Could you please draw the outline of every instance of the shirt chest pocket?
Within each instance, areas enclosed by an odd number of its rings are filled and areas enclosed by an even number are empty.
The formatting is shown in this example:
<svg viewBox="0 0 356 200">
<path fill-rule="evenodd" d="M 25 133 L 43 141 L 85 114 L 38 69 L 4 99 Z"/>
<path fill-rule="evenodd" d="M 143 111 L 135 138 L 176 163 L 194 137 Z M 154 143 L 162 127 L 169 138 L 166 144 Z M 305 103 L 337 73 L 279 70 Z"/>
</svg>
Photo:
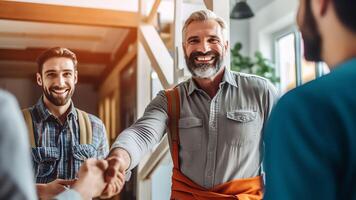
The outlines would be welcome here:
<svg viewBox="0 0 356 200">
<path fill-rule="evenodd" d="M 89 158 L 96 158 L 97 156 L 97 152 L 95 147 L 91 144 L 81 144 L 73 146 L 73 157 L 78 160 L 83 161 L 84 161 Z"/>
<path fill-rule="evenodd" d="M 179 128 L 180 148 L 183 150 L 188 151 L 192 151 L 199 150 L 201 149 L 203 130 L 203 123 L 202 119 L 194 117 L 188 117 L 184 118 L 179 119 Z"/>
<path fill-rule="evenodd" d="M 248 110 L 234 110 L 226 113 L 226 119 L 227 117 L 226 126 L 231 131 L 227 131 L 226 135 L 227 143 L 234 146 L 242 146 L 259 141 L 258 135 L 259 136 L 261 131 L 262 123 L 256 111 Z"/>
<path fill-rule="evenodd" d="M 36 177 L 40 177 L 41 178 L 45 177 L 54 176 L 58 172 L 55 170 L 58 163 L 60 157 L 60 153 L 58 148 L 56 147 L 35 147 L 37 148 L 32 148 L 32 156 L 34 161 L 35 167 Z"/>
</svg>

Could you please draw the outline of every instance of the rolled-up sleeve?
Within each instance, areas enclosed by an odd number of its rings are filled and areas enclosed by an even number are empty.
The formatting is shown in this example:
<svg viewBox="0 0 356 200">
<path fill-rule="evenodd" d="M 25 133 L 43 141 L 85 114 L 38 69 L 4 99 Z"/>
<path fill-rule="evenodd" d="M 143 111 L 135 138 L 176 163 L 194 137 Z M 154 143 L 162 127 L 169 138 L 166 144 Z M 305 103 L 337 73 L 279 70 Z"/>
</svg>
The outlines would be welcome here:
<svg viewBox="0 0 356 200">
<path fill-rule="evenodd" d="M 142 117 L 137 120 L 133 125 L 125 130 L 118 136 L 116 140 L 112 146 L 112 148 L 120 148 L 124 149 L 130 154 L 131 162 L 128 170 L 130 170 L 138 164 L 142 157 L 148 151 L 153 148 L 155 144 L 159 143 L 163 136 L 166 131 L 166 126 L 168 118 L 167 111 L 167 100 L 164 91 L 160 91 L 154 99 L 150 103 L 147 107 Z"/>
</svg>

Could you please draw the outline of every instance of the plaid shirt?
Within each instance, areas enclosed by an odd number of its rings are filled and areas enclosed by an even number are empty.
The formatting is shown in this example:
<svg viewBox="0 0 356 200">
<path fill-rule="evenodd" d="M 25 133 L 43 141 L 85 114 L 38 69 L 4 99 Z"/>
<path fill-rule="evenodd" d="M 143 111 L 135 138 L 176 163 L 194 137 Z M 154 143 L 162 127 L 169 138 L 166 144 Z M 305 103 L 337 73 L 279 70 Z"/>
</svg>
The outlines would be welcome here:
<svg viewBox="0 0 356 200">
<path fill-rule="evenodd" d="M 41 97 L 37 104 L 30 108 L 30 112 L 33 120 L 34 134 L 36 144 L 36 148 L 32 148 L 32 156 L 34 163 L 34 168 L 36 180 L 37 183 L 48 183 L 58 178 L 63 179 L 75 179 L 77 174 L 82 163 L 87 159 L 92 157 L 102 159 L 106 157 L 109 151 L 109 147 L 106 135 L 105 127 L 101 120 L 94 116 L 95 115 L 88 114 L 91 122 L 93 135 L 91 144 L 80 144 L 79 141 L 80 133 L 76 110 L 72 102 L 70 107 L 70 111 L 67 115 L 66 121 L 62 124 L 60 122 L 44 105 L 42 98 Z"/>
</svg>

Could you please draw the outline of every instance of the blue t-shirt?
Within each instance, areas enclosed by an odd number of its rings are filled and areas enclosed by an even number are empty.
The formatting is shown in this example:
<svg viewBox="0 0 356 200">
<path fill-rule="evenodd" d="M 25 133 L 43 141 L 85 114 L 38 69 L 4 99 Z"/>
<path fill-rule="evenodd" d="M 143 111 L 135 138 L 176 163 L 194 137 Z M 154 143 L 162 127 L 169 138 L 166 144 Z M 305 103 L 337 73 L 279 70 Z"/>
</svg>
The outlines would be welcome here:
<svg viewBox="0 0 356 200">
<path fill-rule="evenodd" d="M 308 83 L 291 91 L 281 98 L 272 113 L 264 133 L 266 149 L 265 159 L 266 181 L 265 200 L 295 200 L 320 199 L 325 200 L 356 199 L 356 57 L 339 65 L 329 74 Z"/>
</svg>

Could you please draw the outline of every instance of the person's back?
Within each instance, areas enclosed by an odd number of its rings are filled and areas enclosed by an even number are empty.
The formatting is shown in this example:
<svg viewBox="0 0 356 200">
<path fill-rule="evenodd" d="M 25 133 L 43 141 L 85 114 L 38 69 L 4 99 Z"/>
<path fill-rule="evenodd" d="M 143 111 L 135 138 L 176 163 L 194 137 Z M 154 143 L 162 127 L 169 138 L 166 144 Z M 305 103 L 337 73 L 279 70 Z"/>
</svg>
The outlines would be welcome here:
<svg viewBox="0 0 356 200">
<path fill-rule="evenodd" d="M 22 134 L 26 133 L 25 125 L 22 119 L 22 116 L 20 112 L 19 107 L 15 98 L 7 92 L 0 90 L 0 200 L 19 200 L 21 199 L 32 200 L 36 199 L 33 176 L 30 159 L 30 155 L 28 151 L 29 147 L 28 140 L 27 142 Z"/>
<path fill-rule="evenodd" d="M 338 199 L 356 199 L 356 93 L 354 87 L 354 82 L 356 75 L 356 2 L 345 0 L 316 1 L 308 0 L 300 0 L 300 4 L 297 19 L 303 38 L 305 50 L 305 58 L 310 61 L 318 62 L 323 60 L 332 69 L 330 74 L 308 83 L 291 91 L 281 98 L 273 111 L 265 129 L 266 154 L 265 158 L 266 180 L 266 200 L 321 199 L 325 200 Z"/>
<path fill-rule="evenodd" d="M 356 91 L 352 89 L 356 75 L 356 58 L 343 64 L 329 74 L 317 80 L 313 81 L 290 92 L 281 99 L 271 116 L 272 126 L 267 127 L 267 152 L 266 156 L 267 164 L 267 170 L 266 199 L 356 199 L 355 189 L 356 183 Z M 277 177 L 285 177 L 289 181 L 283 181 Z M 283 134 L 273 134 L 279 131 L 285 131 Z M 280 126 L 286 127 L 281 130 Z M 311 190 L 314 192 L 306 192 Z"/>
</svg>

